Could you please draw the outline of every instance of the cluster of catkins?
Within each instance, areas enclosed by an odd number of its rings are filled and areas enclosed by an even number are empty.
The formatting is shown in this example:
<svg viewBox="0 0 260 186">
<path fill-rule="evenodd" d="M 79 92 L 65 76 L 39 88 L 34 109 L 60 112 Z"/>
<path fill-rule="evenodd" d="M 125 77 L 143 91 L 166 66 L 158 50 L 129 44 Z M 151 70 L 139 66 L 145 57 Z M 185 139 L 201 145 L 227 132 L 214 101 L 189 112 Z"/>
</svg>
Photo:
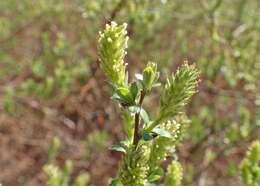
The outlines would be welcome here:
<svg viewBox="0 0 260 186">
<path fill-rule="evenodd" d="M 122 152 L 124 154 L 117 177 L 111 181 L 110 185 L 138 186 L 151 185 L 156 185 L 163 182 L 164 186 L 176 186 L 180 184 L 182 176 L 182 168 L 175 155 L 174 149 L 182 136 L 187 120 L 183 111 L 185 106 L 191 97 L 196 91 L 199 73 L 193 65 L 183 64 L 175 73 L 168 77 L 163 87 L 159 81 L 160 73 L 158 72 L 156 63 L 150 62 L 147 64 L 142 73 L 137 73 L 134 80 L 129 81 L 124 58 L 125 58 L 128 38 L 127 33 L 127 24 L 118 25 L 115 21 L 107 24 L 104 32 L 100 32 L 99 45 L 100 66 L 105 74 L 111 82 L 113 93 L 112 99 L 118 102 L 124 113 L 128 113 L 130 119 L 126 127 L 127 138 L 118 145 L 115 145 L 112 149 Z M 156 109 L 159 113 L 153 118 L 145 109 L 143 105 L 146 96 L 150 94 L 152 89 L 157 87 L 161 90 L 160 105 Z M 160 165 L 165 159 L 172 160 L 168 167 L 166 173 Z"/>
</svg>

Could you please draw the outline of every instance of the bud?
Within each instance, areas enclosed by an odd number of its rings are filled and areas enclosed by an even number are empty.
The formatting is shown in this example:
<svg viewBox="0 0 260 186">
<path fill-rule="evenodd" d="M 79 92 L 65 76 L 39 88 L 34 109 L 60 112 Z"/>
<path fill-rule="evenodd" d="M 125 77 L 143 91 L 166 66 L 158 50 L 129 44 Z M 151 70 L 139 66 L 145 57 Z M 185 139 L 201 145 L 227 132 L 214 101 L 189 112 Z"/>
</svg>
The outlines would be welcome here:
<svg viewBox="0 0 260 186">
<path fill-rule="evenodd" d="M 148 66 L 143 70 L 143 77 L 142 84 L 145 91 L 149 91 L 152 87 L 154 83 L 158 80 L 159 76 L 159 72 L 157 72 L 157 64 L 155 63 L 150 62 L 146 65 Z"/>
</svg>

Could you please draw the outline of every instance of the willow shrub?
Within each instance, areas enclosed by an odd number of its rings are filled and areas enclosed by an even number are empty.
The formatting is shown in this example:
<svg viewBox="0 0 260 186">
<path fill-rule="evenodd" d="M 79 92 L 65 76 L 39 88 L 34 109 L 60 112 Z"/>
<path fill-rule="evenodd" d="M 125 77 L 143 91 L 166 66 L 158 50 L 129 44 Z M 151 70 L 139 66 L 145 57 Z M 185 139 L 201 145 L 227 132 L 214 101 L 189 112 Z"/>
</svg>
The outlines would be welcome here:
<svg viewBox="0 0 260 186">
<path fill-rule="evenodd" d="M 124 154 L 117 177 L 112 180 L 110 185 L 139 186 L 150 184 L 155 184 L 163 177 L 165 177 L 165 185 L 180 185 L 182 174 L 182 169 L 180 164 L 174 160 L 169 166 L 166 175 L 160 165 L 167 157 L 173 157 L 174 153 L 174 148 L 183 133 L 184 126 L 187 121 L 184 114 L 184 107 L 188 102 L 191 97 L 196 91 L 199 73 L 197 69 L 192 65 L 184 64 L 178 69 L 176 73 L 168 77 L 165 85 L 160 88 L 162 91 L 160 99 L 159 112 L 154 118 L 144 109 L 143 104 L 144 98 L 150 94 L 152 89 L 161 85 L 159 78 L 160 74 L 157 69 L 157 64 L 152 62 L 148 63 L 141 74 L 135 74 L 135 79 L 130 81 L 128 77 L 128 73 L 124 59 L 126 52 L 128 38 L 127 33 L 127 24 L 118 25 L 115 21 L 110 24 L 106 25 L 105 31 L 100 33 L 99 44 L 99 48 L 100 66 L 110 81 L 113 92 L 112 99 L 118 103 L 124 112 L 128 112 L 130 116 L 130 122 L 125 126 L 127 135 L 127 139 L 112 147 L 113 150 L 119 151 Z"/>
</svg>

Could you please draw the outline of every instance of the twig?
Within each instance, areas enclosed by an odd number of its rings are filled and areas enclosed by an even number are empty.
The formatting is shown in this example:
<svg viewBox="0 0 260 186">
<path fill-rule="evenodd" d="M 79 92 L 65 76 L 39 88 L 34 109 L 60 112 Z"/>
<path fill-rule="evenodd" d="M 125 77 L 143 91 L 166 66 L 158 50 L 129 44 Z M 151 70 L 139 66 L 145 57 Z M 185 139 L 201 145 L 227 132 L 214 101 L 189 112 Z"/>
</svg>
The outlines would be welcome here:
<svg viewBox="0 0 260 186">
<path fill-rule="evenodd" d="M 140 111 L 136 113 L 135 116 L 135 123 L 134 134 L 133 145 L 137 146 L 140 136 L 139 135 L 139 124 L 140 118 L 139 120 L 140 116 Z M 139 102 L 139 107 L 141 108 L 145 95 L 145 92 L 143 91 L 142 90 Z"/>
</svg>

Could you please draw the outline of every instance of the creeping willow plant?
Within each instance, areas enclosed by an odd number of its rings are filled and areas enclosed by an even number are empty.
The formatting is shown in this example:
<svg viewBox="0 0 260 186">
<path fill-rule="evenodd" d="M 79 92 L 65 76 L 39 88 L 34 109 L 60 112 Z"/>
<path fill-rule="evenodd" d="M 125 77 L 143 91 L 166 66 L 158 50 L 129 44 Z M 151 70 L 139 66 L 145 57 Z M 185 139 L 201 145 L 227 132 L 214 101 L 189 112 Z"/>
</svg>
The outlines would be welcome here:
<svg viewBox="0 0 260 186">
<path fill-rule="evenodd" d="M 113 94 L 112 98 L 118 102 L 128 117 L 128 122 L 126 127 L 127 139 L 111 149 L 125 153 L 116 179 L 111 181 L 111 185 L 137 186 L 150 185 L 156 185 L 161 178 L 164 177 L 164 186 L 173 186 L 181 184 L 182 170 L 181 166 L 177 161 L 173 161 L 169 166 L 165 174 L 160 165 L 165 158 L 173 155 L 173 151 L 183 132 L 184 125 L 187 121 L 184 116 L 183 109 L 192 95 L 196 92 L 196 88 L 199 74 L 195 67 L 186 63 L 179 68 L 176 73 L 168 77 L 162 92 L 158 114 L 153 120 L 143 107 L 143 103 L 145 96 L 149 95 L 151 89 L 160 85 L 159 81 L 159 74 L 156 63 L 149 62 L 144 69 L 142 74 L 135 74 L 136 79 L 131 82 L 129 82 L 124 59 L 126 52 L 128 37 L 127 38 L 126 24 L 118 25 L 114 21 L 110 25 L 106 25 L 105 31 L 100 33 L 99 44 L 99 50 L 100 64 L 102 69 L 111 82 L 113 89 Z"/>
</svg>

